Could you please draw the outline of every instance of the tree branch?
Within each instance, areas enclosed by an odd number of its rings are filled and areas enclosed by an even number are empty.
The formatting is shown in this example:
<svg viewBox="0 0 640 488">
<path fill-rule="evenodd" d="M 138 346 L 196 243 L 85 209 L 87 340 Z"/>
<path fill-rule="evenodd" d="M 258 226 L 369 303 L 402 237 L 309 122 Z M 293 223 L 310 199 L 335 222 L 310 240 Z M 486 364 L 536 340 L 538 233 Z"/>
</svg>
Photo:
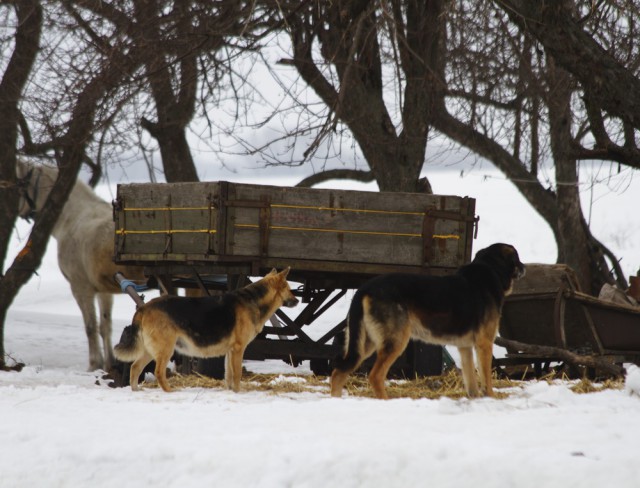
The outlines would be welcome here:
<svg viewBox="0 0 640 488">
<path fill-rule="evenodd" d="M 504 337 L 496 337 L 495 342 L 496 345 L 521 352 L 551 359 L 558 359 L 574 365 L 583 366 L 599 369 L 609 375 L 616 377 L 624 377 L 624 369 L 602 357 L 594 356 L 578 355 L 567 350 L 550 346 L 533 345 L 503 338 Z"/>
<path fill-rule="evenodd" d="M 295 186 L 309 188 L 326 181 L 334 179 L 349 179 L 366 183 L 374 181 L 374 177 L 371 171 L 356 170 L 348 169 L 333 169 L 314 174 L 302 180 Z"/>
<path fill-rule="evenodd" d="M 558 1 L 552 2 L 542 2 L 538 0 L 495 0 L 495 4 L 507 13 L 510 19 L 522 29 L 532 34 L 564 69 L 570 72 L 579 80 L 585 91 L 603 109 L 629 123 L 635 128 L 640 130 L 640 80 L 607 52 L 593 37 L 583 30 L 579 23 L 572 16 L 572 11 L 568 6 L 571 2 Z"/>
</svg>

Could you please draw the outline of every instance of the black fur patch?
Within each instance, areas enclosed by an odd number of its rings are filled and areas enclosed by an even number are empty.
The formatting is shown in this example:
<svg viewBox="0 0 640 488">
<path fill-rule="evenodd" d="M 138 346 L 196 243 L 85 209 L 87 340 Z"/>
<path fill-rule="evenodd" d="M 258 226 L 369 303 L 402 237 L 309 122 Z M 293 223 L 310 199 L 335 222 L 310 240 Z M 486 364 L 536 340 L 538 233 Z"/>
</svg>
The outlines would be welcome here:
<svg viewBox="0 0 640 488">
<path fill-rule="evenodd" d="M 436 336 L 450 335 L 460 336 L 479 327 L 488 312 L 492 310 L 501 311 L 505 293 L 511 285 L 513 279 L 517 278 L 525 269 L 520 261 L 516 250 L 511 246 L 504 244 L 495 244 L 479 252 L 471 263 L 461 267 L 454 275 L 438 277 L 413 274 L 398 274 L 382 275 L 371 280 L 361 287 L 354 298 L 354 302 L 366 295 L 370 297 L 372 305 L 371 314 L 377 321 L 388 323 L 411 311 L 418 316 L 426 327 Z"/>
<path fill-rule="evenodd" d="M 172 321 L 188 335 L 196 345 L 202 347 L 220 342 L 231 334 L 236 323 L 236 307 L 244 305 L 249 309 L 257 310 L 259 315 L 253 318 L 256 322 L 267 313 L 269 309 L 268 305 L 262 302 L 270 289 L 263 283 L 258 282 L 249 286 L 220 295 L 205 297 L 185 297 L 167 296 L 152 305 L 166 313 Z"/>
<path fill-rule="evenodd" d="M 167 296 L 162 300 L 148 304 L 167 314 L 171 320 L 189 336 L 197 346 L 203 347 L 219 342 L 230 335 L 234 327 L 236 319 L 235 312 L 236 306 L 240 301 L 236 294 L 230 293 L 225 295 L 206 297 L 185 297 Z"/>
<path fill-rule="evenodd" d="M 137 339 L 138 327 L 133 325 L 127 325 L 123 330 L 119 342 L 116 347 L 123 350 L 127 350 L 134 349 Z"/>
<path fill-rule="evenodd" d="M 405 322 L 409 313 L 415 313 L 434 335 L 462 335 L 479 325 L 479 320 L 473 320 L 474 316 L 483 315 L 483 310 L 477 310 L 484 301 L 478 299 L 468 286 L 464 278 L 457 274 L 443 277 L 424 276 L 415 274 L 391 274 L 372 279 L 360 289 L 362 296 L 370 296 L 371 306 L 370 313 L 376 321 L 387 324 Z"/>
<path fill-rule="evenodd" d="M 246 302 L 251 303 L 255 305 L 259 305 L 261 301 L 267 294 L 270 288 L 265 284 L 261 282 L 257 282 L 250 285 L 232 292 L 232 294 L 237 294 L 239 298 L 240 298 Z"/>
</svg>

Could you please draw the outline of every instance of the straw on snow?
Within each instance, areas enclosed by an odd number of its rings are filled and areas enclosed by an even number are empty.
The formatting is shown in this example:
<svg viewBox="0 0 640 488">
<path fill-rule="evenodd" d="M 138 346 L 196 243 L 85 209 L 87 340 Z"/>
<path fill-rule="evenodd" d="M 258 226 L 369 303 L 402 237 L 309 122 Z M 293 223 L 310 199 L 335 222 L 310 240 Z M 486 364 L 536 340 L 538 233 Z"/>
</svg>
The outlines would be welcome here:
<svg viewBox="0 0 640 488">
<path fill-rule="evenodd" d="M 455 399 L 465 397 L 465 392 L 462 378 L 458 370 L 452 369 L 442 375 L 399 380 L 387 380 L 389 398 L 420 398 L 437 399 L 443 397 Z M 242 380 L 241 391 L 260 391 L 275 394 L 285 394 L 311 392 L 329 393 L 329 379 L 324 376 L 284 374 L 257 374 L 244 372 Z M 578 381 L 573 381 L 551 373 L 538 381 L 571 383 L 570 389 L 576 393 L 590 393 L 608 389 L 623 389 L 624 380 L 608 380 L 602 383 L 595 383 L 586 378 Z M 168 381 L 173 388 L 200 388 L 225 389 L 225 382 L 196 373 L 188 375 L 173 374 Z M 374 397 L 366 376 L 357 374 L 351 376 L 346 386 L 349 396 L 360 397 Z M 517 380 L 494 378 L 496 398 L 506 398 L 512 390 L 521 387 L 528 382 Z M 157 387 L 157 383 L 154 381 L 144 386 Z"/>
</svg>

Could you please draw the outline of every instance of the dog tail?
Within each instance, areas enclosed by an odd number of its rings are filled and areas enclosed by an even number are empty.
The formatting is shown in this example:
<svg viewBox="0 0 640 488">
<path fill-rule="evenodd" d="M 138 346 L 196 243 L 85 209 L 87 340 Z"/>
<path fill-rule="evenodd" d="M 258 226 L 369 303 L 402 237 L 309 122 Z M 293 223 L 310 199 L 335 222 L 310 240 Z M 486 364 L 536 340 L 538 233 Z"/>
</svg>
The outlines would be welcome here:
<svg viewBox="0 0 640 488">
<path fill-rule="evenodd" d="M 363 339 L 362 334 L 366 333 L 363 326 L 364 311 L 362 301 L 362 296 L 357 291 L 349 309 L 347 320 L 347 326 L 344 331 L 344 354 L 335 358 L 334 363 L 334 369 L 345 372 L 354 370 L 362 361 L 360 344 Z"/>
<path fill-rule="evenodd" d="M 132 324 L 125 327 L 123 331 L 118 344 L 114 348 L 114 354 L 117 359 L 124 362 L 132 362 L 144 354 L 144 348 L 142 338 L 140 332 L 141 331 L 138 321 L 137 323 L 138 314 L 136 313 Z"/>
</svg>

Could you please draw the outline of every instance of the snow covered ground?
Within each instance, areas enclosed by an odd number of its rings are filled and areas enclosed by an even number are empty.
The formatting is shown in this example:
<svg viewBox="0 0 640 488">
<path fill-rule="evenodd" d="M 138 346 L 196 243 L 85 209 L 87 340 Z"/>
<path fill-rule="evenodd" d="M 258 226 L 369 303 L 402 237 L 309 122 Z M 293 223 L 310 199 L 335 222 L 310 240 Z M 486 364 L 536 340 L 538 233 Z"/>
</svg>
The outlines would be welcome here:
<svg viewBox="0 0 640 488">
<path fill-rule="evenodd" d="M 236 394 L 220 389 L 189 388 L 168 395 L 155 388 L 135 393 L 128 389 L 112 389 L 100 380 L 100 373 L 86 373 L 87 350 L 80 318 L 71 302 L 42 289 L 29 306 L 17 305 L 10 314 L 7 335 L 8 351 L 28 364 L 22 372 L 0 373 L 1 487 L 158 486 L 283 487 L 430 486 L 521 487 L 637 487 L 640 474 L 637 458 L 640 429 L 640 368 L 632 370 L 627 380 L 627 389 L 580 395 L 572 393 L 567 383 L 528 382 L 504 400 L 396 399 L 385 402 L 362 398 L 331 399 L 326 391 L 279 394 L 246 391 Z M 246 363 L 249 371 L 289 371 L 284 362 Z M 115 337 L 128 321 L 118 317 Z M 304 364 L 300 370 L 290 370 L 298 374 L 309 374 Z"/>
<path fill-rule="evenodd" d="M 344 487 L 471 486 L 475 488 L 518 487 L 639 487 L 638 441 L 640 434 L 640 368 L 630 367 L 625 389 L 580 395 L 572 392 L 567 383 L 530 382 L 510 392 L 506 400 L 396 399 L 385 402 L 363 398 L 331 399 L 325 391 L 278 394 L 245 391 L 237 394 L 220 389 L 190 388 L 167 395 L 156 388 L 138 392 L 108 387 L 97 372 L 86 372 L 88 352 L 80 314 L 58 270 L 53 242 L 40 270 L 19 295 L 9 313 L 5 334 L 6 350 L 14 358 L 28 365 L 20 372 L 0 372 L 0 487 L 137 487 L 153 485 L 171 487 Z M 478 197 L 478 212 L 481 216 L 479 240 L 473 245 L 476 250 L 493 241 L 511 242 L 519 248 L 524 261 L 555 261 L 555 253 L 544 228 L 532 213 L 514 203 L 506 189 L 494 200 L 477 195 L 495 190 L 472 181 L 458 180 L 438 192 Z M 129 321 L 135 308 L 130 298 L 118 296 L 114 313 L 114 341 Z M 249 371 L 310 374 L 306 363 L 294 370 L 281 362 L 246 362 Z M 626 240 L 618 248 L 637 270 L 640 256 Z M 636 222 L 626 226 L 624 236 L 637 244 L 640 231 Z M 610 213 L 602 232 L 618 233 L 617 215 Z M 14 248 L 26 232 L 21 223 Z M 345 303 L 333 313 L 344 314 Z"/>
</svg>

